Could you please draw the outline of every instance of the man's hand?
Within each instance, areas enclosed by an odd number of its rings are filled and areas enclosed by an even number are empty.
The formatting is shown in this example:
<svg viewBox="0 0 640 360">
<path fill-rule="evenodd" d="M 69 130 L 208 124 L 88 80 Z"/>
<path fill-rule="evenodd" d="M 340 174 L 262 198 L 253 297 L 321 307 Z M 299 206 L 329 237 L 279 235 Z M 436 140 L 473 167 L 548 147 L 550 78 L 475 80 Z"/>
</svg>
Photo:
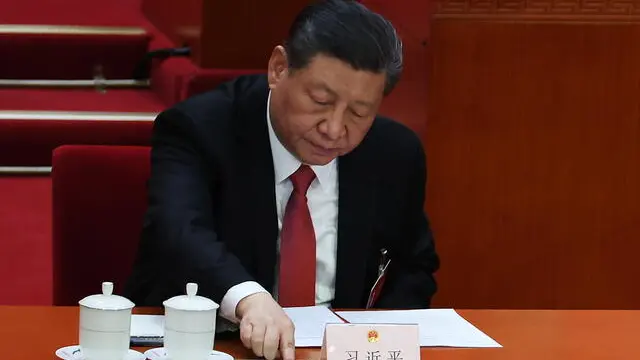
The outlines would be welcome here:
<svg viewBox="0 0 640 360">
<path fill-rule="evenodd" d="M 252 349 L 255 355 L 264 357 L 268 360 L 272 360 L 276 358 L 279 350 L 283 360 L 295 360 L 294 327 L 292 322 L 277 302 L 273 299 L 269 293 L 262 292 L 254 294 L 246 297 L 239 302 L 236 308 L 236 313 L 240 321 L 240 336 L 243 343 L 248 349 Z"/>
</svg>

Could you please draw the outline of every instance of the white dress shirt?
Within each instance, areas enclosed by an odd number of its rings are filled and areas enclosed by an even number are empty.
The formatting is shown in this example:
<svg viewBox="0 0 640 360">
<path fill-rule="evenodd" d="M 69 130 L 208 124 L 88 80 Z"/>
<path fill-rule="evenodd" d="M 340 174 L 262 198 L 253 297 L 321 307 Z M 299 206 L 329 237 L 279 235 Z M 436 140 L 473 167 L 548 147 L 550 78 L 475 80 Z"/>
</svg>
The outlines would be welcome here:
<svg viewBox="0 0 640 360">
<path fill-rule="evenodd" d="M 333 300 L 335 292 L 335 279 L 337 251 L 338 188 L 337 160 L 335 159 L 325 166 L 311 166 L 316 176 L 307 193 L 308 204 L 316 237 L 316 291 L 315 300 L 317 305 L 328 305 Z M 276 204 L 279 230 L 281 230 L 283 218 L 288 200 L 293 190 L 293 186 L 289 178 L 300 166 L 301 162 L 282 145 L 274 131 L 270 116 L 270 93 L 267 105 L 266 120 L 268 124 L 269 136 L 274 165 Z M 248 281 L 239 284 L 230 288 L 221 301 L 220 314 L 223 318 L 238 323 L 235 312 L 237 304 L 244 298 L 255 293 L 268 291 L 256 282 Z M 277 300 L 278 276 L 279 266 L 276 266 L 276 285 L 271 293 Z M 280 243 L 278 236 L 278 248 Z"/>
</svg>

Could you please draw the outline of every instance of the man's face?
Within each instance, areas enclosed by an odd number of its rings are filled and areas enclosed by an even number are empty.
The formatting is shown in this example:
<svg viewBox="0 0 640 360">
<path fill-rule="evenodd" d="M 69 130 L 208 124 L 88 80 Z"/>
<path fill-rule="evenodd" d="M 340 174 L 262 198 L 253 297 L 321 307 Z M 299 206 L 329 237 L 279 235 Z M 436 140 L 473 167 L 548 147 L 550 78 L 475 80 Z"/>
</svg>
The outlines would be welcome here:
<svg viewBox="0 0 640 360">
<path fill-rule="evenodd" d="M 283 48 L 277 47 L 272 54 L 269 64 L 269 83 L 271 90 L 271 116 L 273 127 L 284 146 L 302 162 L 312 165 L 324 165 L 332 160 L 353 150 L 362 140 L 370 128 L 383 97 L 386 77 L 384 73 L 355 70 L 348 64 L 336 58 L 320 55 L 314 57 L 307 67 L 292 72 L 287 67 L 286 55 Z"/>
</svg>

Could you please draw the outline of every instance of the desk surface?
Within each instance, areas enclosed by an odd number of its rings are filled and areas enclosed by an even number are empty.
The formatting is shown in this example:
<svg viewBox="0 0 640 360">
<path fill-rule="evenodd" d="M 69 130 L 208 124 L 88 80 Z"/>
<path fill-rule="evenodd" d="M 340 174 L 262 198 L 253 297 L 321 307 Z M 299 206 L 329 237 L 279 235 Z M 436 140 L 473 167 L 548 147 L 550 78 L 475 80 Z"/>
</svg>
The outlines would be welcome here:
<svg viewBox="0 0 640 360">
<path fill-rule="evenodd" d="M 557 311 L 535 310 L 459 310 L 461 315 L 502 344 L 505 348 L 484 349 L 422 348 L 422 358 L 432 360 L 516 359 L 520 360 L 537 359 L 549 360 L 554 359 L 640 359 L 640 311 Z M 77 343 L 78 307 L 24 307 L 0 306 L 0 332 L 1 358 L 9 360 L 43 360 L 56 359 L 54 353 L 57 348 Z M 238 341 L 216 341 L 216 349 L 232 354 L 237 359 L 255 359 Z M 319 349 L 298 349 L 295 357 L 299 359 L 319 359 Z"/>
</svg>

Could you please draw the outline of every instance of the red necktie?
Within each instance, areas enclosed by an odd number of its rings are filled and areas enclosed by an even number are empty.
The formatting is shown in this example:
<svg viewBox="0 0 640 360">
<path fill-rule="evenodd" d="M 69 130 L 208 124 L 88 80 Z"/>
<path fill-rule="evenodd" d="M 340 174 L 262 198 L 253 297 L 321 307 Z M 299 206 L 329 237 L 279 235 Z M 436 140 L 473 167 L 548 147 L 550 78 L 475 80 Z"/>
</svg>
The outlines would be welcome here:
<svg viewBox="0 0 640 360">
<path fill-rule="evenodd" d="M 280 247 L 280 264 L 278 298 L 280 305 L 284 307 L 307 306 L 315 306 L 316 262 L 316 239 L 312 221 L 308 207 L 306 194 L 309 187 L 315 178 L 315 174 L 309 166 L 303 165 L 290 177 L 294 187 L 287 204 L 282 225 Z"/>
</svg>

